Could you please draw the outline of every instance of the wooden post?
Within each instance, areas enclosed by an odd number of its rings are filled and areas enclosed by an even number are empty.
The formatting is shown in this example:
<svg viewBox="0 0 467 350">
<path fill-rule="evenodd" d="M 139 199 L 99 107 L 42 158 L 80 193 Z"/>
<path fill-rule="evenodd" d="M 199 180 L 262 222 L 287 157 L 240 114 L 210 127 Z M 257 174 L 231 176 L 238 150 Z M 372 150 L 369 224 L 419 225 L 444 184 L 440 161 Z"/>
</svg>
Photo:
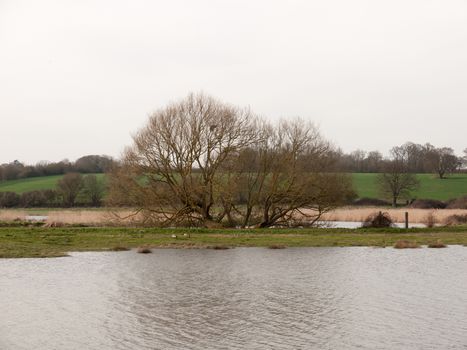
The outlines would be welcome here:
<svg viewBox="0 0 467 350">
<path fill-rule="evenodd" d="M 405 212 L 405 228 L 408 229 L 409 227 L 409 213 L 407 212 Z"/>
</svg>

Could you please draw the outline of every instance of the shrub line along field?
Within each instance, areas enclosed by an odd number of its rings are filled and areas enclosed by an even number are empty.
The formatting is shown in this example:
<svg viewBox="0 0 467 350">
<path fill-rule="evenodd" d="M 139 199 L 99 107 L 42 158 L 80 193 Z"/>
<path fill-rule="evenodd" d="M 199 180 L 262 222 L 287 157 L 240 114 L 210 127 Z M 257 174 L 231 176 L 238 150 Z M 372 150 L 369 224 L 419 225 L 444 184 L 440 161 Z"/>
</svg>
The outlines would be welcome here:
<svg viewBox="0 0 467 350">
<path fill-rule="evenodd" d="M 402 240 L 414 242 L 418 245 L 426 245 L 440 242 L 450 245 L 467 245 L 467 226 L 443 227 L 428 229 L 359 229 L 355 230 L 341 229 L 249 229 L 245 230 L 223 229 L 187 229 L 123 228 L 63 227 L 59 228 L 25 227 L 18 223 L 14 226 L 0 227 L 0 258 L 51 257 L 66 256 L 68 252 L 83 251 L 98 251 L 121 250 L 138 247 L 159 248 L 215 248 L 213 249 L 240 247 L 330 247 L 365 246 L 383 247 L 392 246 L 398 241 Z"/>
<path fill-rule="evenodd" d="M 454 174 L 445 179 L 440 179 L 432 174 L 418 174 L 417 176 L 420 181 L 420 188 L 412 194 L 412 198 L 426 199 L 447 200 L 460 197 L 467 194 L 467 174 Z M 29 191 L 51 189 L 55 189 L 57 181 L 63 177 L 63 175 L 58 175 L 54 176 L 38 177 L 0 182 L 0 192 L 12 191 L 20 194 Z M 377 174 L 373 173 L 352 173 L 354 187 L 359 197 L 380 198 L 377 182 Z M 106 174 L 94 174 L 99 178 L 103 178 Z"/>
</svg>

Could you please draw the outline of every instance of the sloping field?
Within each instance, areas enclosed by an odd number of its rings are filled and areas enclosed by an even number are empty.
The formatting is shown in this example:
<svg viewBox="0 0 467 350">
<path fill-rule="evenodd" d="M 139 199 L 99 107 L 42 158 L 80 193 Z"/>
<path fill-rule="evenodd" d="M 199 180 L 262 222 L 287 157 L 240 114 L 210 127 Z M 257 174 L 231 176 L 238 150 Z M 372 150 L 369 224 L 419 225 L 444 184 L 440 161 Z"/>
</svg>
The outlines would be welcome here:
<svg viewBox="0 0 467 350">
<path fill-rule="evenodd" d="M 465 195 L 467 195 L 467 174 L 457 174 L 450 176 L 446 179 L 439 179 L 431 174 L 418 174 L 421 184 L 419 190 L 413 193 L 413 198 L 428 199 L 447 200 Z M 55 189 L 57 181 L 64 175 L 39 177 L 0 182 L 0 192 L 5 191 L 10 191 L 20 193 L 36 190 L 51 189 Z M 356 173 L 352 175 L 355 188 L 359 197 L 381 198 L 378 188 L 377 181 L 377 174 Z M 106 174 L 95 174 L 101 179 Z"/>
<path fill-rule="evenodd" d="M 37 177 L 15 180 L 0 182 L 0 192 L 5 192 L 9 191 L 18 193 L 19 194 L 26 192 L 37 190 L 54 189 L 56 188 L 57 181 L 63 177 L 63 175 L 57 175 L 55 176 L 51 176 Z M 99 178 L 105 177 L 105 174 L 94 174 Z"/>
<path fill-rule="evenodd" d="M 431 174 L 418 174 L 417 176 L 420 181 L 420 188 L 413 193 L 412 197 L 420 199 L 428 199 L 447 200 L 467 195 L 467 174 L 458 174 L 452 175 L 445 179 L 440 179 Z M 381 196 L 378 190 L 377 177 L 378 174 L 356 173 L 352 175 L 355 188 L 359 197 L 380 198 Z"/>
</svg>

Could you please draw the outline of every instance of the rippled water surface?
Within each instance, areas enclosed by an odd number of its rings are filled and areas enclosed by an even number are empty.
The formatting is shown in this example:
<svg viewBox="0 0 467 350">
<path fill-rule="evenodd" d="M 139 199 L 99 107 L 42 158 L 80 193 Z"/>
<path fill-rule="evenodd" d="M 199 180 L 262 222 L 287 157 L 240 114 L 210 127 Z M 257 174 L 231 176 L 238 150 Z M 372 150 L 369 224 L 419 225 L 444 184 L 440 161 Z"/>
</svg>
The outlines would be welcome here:
<svg viewBox="0 0 467 350">
<path fill-rule="evenodd" d="M 447 249 L 427 249 L 405 250 L 365 248 L 302 248 L 279 250 L 248 248 L 223 251 L 207 250 L 155 250 L 153 254 L 143 255 L 133 251 L 116 253 L 76 253 L 68 258 L 0 260 L 0 349 L 320 349 L 467 349 L 467 247 L 452 246 Z"/>
</svg>

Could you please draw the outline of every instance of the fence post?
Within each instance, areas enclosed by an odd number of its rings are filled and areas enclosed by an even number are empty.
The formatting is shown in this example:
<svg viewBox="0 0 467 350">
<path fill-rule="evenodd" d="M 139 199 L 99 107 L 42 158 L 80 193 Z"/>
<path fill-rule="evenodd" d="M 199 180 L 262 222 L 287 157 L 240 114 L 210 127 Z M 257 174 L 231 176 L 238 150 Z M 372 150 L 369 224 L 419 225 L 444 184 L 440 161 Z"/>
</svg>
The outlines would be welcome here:
<svg viewBox="0 0 467 350">
<path fill-rule="evenodd" d="M 408 229 L 409 227 L 409 213 L 407 212 L 405 212 L 405 228 Z"/>
</svg>

